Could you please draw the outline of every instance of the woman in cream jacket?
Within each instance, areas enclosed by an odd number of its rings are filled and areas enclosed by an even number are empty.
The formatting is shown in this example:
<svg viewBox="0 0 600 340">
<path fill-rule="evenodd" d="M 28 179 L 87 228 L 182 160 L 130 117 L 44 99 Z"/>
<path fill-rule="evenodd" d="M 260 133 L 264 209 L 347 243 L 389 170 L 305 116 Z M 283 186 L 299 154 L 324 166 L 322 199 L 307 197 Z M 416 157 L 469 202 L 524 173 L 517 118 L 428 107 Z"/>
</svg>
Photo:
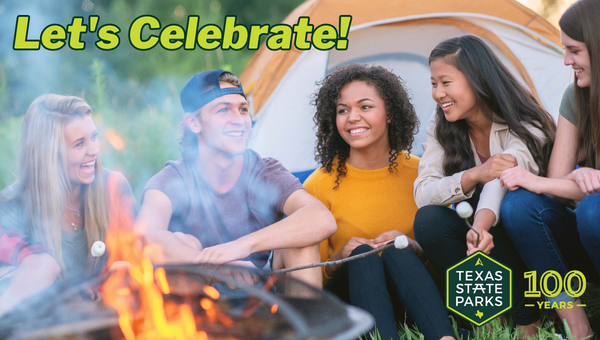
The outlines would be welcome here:
<svg viewBox="0 0 600 340">
<path fill-rule="evenodd" d="M 463 36 L 443 41 L 433 50 L 429 59 L 431 70 L 432 96 L 439 106 L 427 125 L 427 139 L 423 146 L 424 153 L 419 166 L 419 174 L 414 185 L 415 202 L 419 208 L 415 218 L 414 230 L 417 241 L 438 271 L 442 272 L 477 251 L 483 251 L 513 270 L 513 306 L 516 322 L 525 335 L 534 335 L 540 323 L 538 309 L 524 306 L 534 302 L 525 300 L 524 293 L 527 287 L 522 273 L 527 270 L 499 221 L 501 203 L 507 191 L 498 180 L 503 171 L 518 165 L 536 174 L 545 175 L 548 157 L 556 129 L 551 116 L 538 104 L 533 95 L 518 82 L 480 39 L 473 36 Z M 471 229 L 448 205 L 466 201 L 476 208 Z"/>
</svg>

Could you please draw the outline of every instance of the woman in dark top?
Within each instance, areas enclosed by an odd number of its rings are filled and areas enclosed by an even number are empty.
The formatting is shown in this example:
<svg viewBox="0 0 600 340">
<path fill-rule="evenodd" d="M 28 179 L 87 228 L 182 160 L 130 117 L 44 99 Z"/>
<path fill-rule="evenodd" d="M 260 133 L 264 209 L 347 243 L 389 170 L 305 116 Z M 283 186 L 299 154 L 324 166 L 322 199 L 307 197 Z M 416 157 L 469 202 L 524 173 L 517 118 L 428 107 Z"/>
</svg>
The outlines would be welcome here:
<svg viewBox="0 0 600 340">
<path fill-rule="evenodd" d="M 23 122 L 20 140 L 18 181 L 0 193 L 0 223 L 4 230 L 15 232 L 30 238 L 33 244 L 38 243 L 47 247 L 52 258 L 40 256 L 49 264 L 43 268 L 51 268 L 43 273 L 33 270 L 40 265 L 35 263 L 30 266 L 18 266 L 7 292 L 0 299 L 9 300 L 4 306 L 16 304 L 15 297 L 24 297 L 51 284 L 57 278 L 61 280 L 78 278 L 91 272 L 93 259 L 90 252 L 91 244 L 105 239 L 109 225 L 119 227 L 109 220 L 109 206 L 124 209 L 133 215 L 135 203 L 129 184 L 121 174 L 103 170 L 98 157 L 99 145 L 96 128 L 92 120 L 90 106 L 81 98 L 47 94 L 36 99 L 28 109 Z M 99 273 L 106 263 L 106 253 L 98 259 L 94 273 Z M 40 282 L 40 284 L 24 286 L 18 282 Z M 106 185 L 109 181 L 114 188 L 109 195 Z"/>
</svg>

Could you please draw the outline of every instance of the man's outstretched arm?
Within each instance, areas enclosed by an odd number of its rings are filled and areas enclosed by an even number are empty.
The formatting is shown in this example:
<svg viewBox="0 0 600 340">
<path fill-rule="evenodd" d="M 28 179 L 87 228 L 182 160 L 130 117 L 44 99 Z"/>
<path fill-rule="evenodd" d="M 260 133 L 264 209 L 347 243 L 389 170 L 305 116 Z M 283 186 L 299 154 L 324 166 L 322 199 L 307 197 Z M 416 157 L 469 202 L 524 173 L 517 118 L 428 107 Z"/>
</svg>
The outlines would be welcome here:
<svg viewBox="0 0 600 340">
<path fill-rule="evenodd" d="M 175 263 L 192 262 L 193 259 L 200 254 L 200 250 L 187 243 L 168 230 L 169 221 L 172 215 L 172 204 L 169 198 L 161 191 L 154 189 L 149 189 L 144 194 L 143 203 L 137 218 L 137 226 L 144 229 L 144 237 L 151 243 L 160 244 L 162 247 L 166 263 Z"/>
<path fill-rule="evenodd" d="M 302 188 L 292 193 L 286 201 L 283 208 L 286 218 L 262 229 L 231 242 L 226 243 L 206 248 L 195 258 L 194 262 L 224 263 L 245 258 L 252 253 L 268 250 L 305 247 L 316 244 L 329 237 L 337 230 L 336 222 L 330 211 L 317 199 L 309 194 Z"/>
</svg>

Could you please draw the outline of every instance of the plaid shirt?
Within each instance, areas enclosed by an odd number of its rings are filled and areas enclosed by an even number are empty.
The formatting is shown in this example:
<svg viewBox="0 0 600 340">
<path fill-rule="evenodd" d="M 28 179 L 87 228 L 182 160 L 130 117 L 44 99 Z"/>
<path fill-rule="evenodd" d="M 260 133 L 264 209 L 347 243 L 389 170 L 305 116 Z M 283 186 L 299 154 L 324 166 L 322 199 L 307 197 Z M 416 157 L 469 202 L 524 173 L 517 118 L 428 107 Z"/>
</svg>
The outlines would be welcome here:
<svg viewBox="0 0 600 340">
<path fill-rule="evenodd" d="M 14 229 L 4 230 L 0 224 L 0 263 L 5 263 L 18 266 L 23 259 L 28 255 L 35 253 L 51 253 L 50 249 L 47 246 L 39 244 L 30 244 L 32 240 L 31 237 L 20 233 Z"/>
</svg>

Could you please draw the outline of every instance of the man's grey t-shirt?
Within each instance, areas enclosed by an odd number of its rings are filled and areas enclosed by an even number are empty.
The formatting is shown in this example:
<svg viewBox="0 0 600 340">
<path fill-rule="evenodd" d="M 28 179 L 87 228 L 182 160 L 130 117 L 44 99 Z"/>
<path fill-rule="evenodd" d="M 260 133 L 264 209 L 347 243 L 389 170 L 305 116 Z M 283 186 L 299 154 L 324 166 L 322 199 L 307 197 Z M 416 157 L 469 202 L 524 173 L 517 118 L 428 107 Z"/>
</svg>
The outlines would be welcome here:
<svg viewBox="0 0 600 340">
<path fill-rule="evenodd" d="M 254 151 L 249 149 L 243 154 L 244 160 L 242 173 L 232 189 L 222 194 L 218 193 L 206 181 L 195 164 L 191 165 L 182 160 L 166 162 L 165 168 L 149 180 L 144 190 L 155 189 L 161 191 L 170 199 L 173 209 L 168 228 L 170 232 L 180 232 L 192 235 L 199 239 L 204 248 L 232 241 L 268 226 L 280 220 L 283 216 L 283 206 L 290 195 L 295 191 L 303 188 L 299 180 L 286 170 L 280 162 L 271 158 L 262 158 Z M 267 262 L 269 251 L 253 254 L 246 260 L 251 260 L 257 267 L 261 267 Z"/>
</svg>

